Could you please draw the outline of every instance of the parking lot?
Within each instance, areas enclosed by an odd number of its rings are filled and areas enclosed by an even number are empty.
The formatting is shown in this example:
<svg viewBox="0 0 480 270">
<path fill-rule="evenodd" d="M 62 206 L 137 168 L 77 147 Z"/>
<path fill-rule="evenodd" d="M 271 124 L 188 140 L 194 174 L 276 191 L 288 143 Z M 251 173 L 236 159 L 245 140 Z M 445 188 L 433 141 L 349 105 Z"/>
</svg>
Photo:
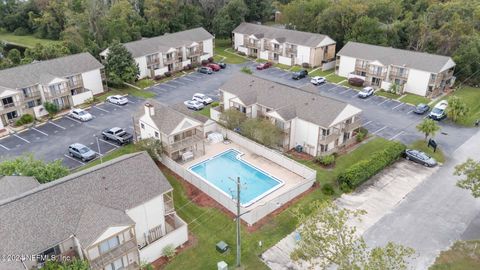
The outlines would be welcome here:
<svg viewBox="0 0 480 270">
<path fill-rule="evenodd" d="M 50 161 L 60 159 L 64 165 L 72 169 L 85 164 L 85 163 L 75 158 L 69 157 L 67 148 L 70 144 L 79 143 L 86 145 L 96 152 L 98 157 L 119 147 L 116 144 L 103 140 L 100 135 L 102 130 L 116 126 L 124 128 L 129 132 L 133 132 L 133 128 L 132 115 L 141 103 L 140 99 L 128 96 L 130 103 L 122 106 L 107 103 L 92 107 L 87 111 L 94 116 L 93 120 L 86 122 L 82 122 L 67 116 L 35 126 L 25 131 L 0 139 L 0 155 L 1 159 L 17 156 L 26 153 L 32 153 L 36 157 Z M 98 144 L 95 136 L 99 136 Z"/>
</svg>

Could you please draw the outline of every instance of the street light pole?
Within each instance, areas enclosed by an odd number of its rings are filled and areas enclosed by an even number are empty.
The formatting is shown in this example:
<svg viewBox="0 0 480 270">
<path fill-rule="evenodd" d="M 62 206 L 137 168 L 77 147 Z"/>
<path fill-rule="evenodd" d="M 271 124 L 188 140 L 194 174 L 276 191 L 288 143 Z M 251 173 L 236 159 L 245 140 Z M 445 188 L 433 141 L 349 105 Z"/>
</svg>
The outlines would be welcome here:
<svg viewBox="0 0 480 270">
<path fill-rule="evenodd" d="M 100 157 L 100 162 L 103 163 L 103 158 L 101 153 L 100 148 L 99 140 L 97 135 L 95 135 L 97 145 L 98 151 L 98 153 Z"/>
<path fill-rule="evenodd" d="M 237 217 L 236 215 L 237 223 L 237 238 L 236 236 L 237 244 L 237 267 L 240 267 L 241 263 L 241 247 L 240 228 L 240 177 L 237 177 Z"/>
</svg>

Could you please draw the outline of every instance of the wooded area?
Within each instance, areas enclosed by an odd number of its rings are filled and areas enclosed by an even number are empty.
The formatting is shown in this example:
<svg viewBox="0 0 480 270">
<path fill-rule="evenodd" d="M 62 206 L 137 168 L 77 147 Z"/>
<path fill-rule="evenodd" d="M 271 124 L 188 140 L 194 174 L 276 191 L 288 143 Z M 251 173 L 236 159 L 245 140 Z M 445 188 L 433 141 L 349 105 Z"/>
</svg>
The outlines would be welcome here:
<svg viewBox="0 0 480 270">
<path fill-rule="evenodd" d="M 276 10 L 282 11 L 282 23 L 293 29 L 325 34 L 337 41 L 337 51 L 348 41 L 355 41 L 453 56 L 457 64 L 456 74 L 459 79 L 474 84 L 480 84 L 480 2 L 476 0 L 283 0 L 276 1 L 268 0 L 69 0 L 2 0 L 0 4 L 0 29 L 20 35 L 32 35 L 42 38 L 62 40 L 62 44 L 50 44 L 40 48 L 31 49 L 25 60 L 19 62 L 16 55 L 12 56 L 14 61 L 5 59 L 0 63 L 0 67 L 7 67 L 37 59 L 43 59 L 87 50 L 95 56 L 114 41 L 126 42 L 201 26 L 219 37 L 229 37 L 232 30 L 242 21 L 266 22 L 271 21 Z"/>
</svg>

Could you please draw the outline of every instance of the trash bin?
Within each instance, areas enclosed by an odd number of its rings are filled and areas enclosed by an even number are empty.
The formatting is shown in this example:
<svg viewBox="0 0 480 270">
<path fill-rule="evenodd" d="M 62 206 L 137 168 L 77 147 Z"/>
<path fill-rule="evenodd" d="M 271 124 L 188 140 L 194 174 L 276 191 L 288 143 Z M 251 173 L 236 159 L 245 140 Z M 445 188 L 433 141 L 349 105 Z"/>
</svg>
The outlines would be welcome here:
<svg viewBox="0 0 480 270">
<path fill-rule="evenodd" d="M 295 148 L 295 150 L 299 153 L 301 153 L 303 151 L 303 147 L 301 145 L 297 145 Z"/>
<path fill-rule="evenodd" d="M 216 244 L 216 250 L 221 253 L 222 253 L 226 252 L 229 248 L 228 244 L 227 244 L 223 241 L 221 241 Z"/>
</svg>

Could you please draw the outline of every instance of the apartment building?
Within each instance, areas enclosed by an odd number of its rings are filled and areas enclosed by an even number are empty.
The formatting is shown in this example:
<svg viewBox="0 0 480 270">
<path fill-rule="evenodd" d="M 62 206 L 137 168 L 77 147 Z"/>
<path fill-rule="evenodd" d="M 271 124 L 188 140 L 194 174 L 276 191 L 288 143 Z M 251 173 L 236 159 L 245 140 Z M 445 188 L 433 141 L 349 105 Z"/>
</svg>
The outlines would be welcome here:
<svg viewBox="0 0 480 270">
<path fill-rule="evenodd" d="M 134 58 L 139 68 L 139 79 L 147 77 L 153 78 L 158 75 L 164 75 L 165 72 L 171 72 L 183 70 L 184 67 L 190 64 L 195 65 L 200 64 L 202 60 L 205 60 L 213 56 L 214 37 L 202 27 L 164 35 L 151 38 L 146 38 L 136 41 L 125 43 L 124 45 Z M 105 60 L 108 53 L 108 48 L 99 54 Z"/>
<path fill-rule="evenodd" d="M 31 114 L 38 118 L 48 114 L 43 105 L 46 101 L 56 104 L 61 109 L 68 108 L 83 103 L 95 95 L 103 92 L 103 65 L 88 53 L 82 53 L 44 61 L 40 61 L 8 69 L 0 70 L 0 129 L 8 125 L 13 123 L 24 114 Z"/>
<path fill-rule="evenodd" d="M 425 53 L 366 44 L 354 42 L 349 42 L 337 53 L 336 70 L 336 74 L 345 77 L 357 77 L 363 79 L 366 85 L 389 90 L 394 84 L 400 93 L 406 92 L 422 96 L 433 97 L 437 96 L 451 88 L 455 82 L 454 71 L 456 64 L 450 57 Z"/>
<path fill-rule="evenodd" d="M 216 122 L 204 116 L 193 113 L 187 109 L 182 103 L 174 106 L 168 106 L 160 103 L 154 100 L 148 100 L 144 105 L 143 111 L 138 113 L 139 132 L 141 139 L 150 138 L 159 139 L 162 143 L 164 152 L 174 160 L 182 159 L 182 155 L 188 152 L 195 156 L 205 154 L 204 138 L 210 132 L 216 130 Z"/>
<path fill-rule="evenodd" d="M 313 156 L 320 156 L 334 153 L 354 142 L 357 131 L 361 126 L 361 110 L 349 104 L 315 94 L 316 89 L 310 85 L 300 89 L 241 73 L 239 73 L 220 87 L 221 103 L 220 110 L 211 110 L 212 118 L 219 122 L 220 112 L 232 108 L 244 113 L 250 118 L 263 117 L 270 120 L 283 131 L 283 138 L 279 144 L 285 152 L 300 145 L 303 152 Z"/>
<path fill-rule="evenodd" d="M 317 67 L 325 63 L 335 60 L 335 50 L 336 42 L 327 35 L 284 29 L 280 28 L 249 23 L 242 23 L 232 31 L 235 50 L 242 52 L 249 56 L 290 66 L 293 65 L 301 65 L 305 63 L 312 67 Z"/>
<path fill-rule="evenodd" d="M 20 256 L 0 261 L 0 270 L 35 269 L 41 267 L 46 259 L 68 260 L 74 257 L 87 260 L 93 270 L 139 269 L 140 262 L 151 262 L 162 256 L 162 249 L 170 244 L 177 248 L 188 240 L 187 224 L 176 214 L 173 201 L 172 187 L 151 158 L 145 151 L 126 155 L 46 184 L 32 183 L 32 179 L 26 176 L 24 180 L 13 182 L 21 176 L 0 178 L 0 190 L 5 191 L 0 200 L 0 254 L 15 254 Z"/>
</svg>

